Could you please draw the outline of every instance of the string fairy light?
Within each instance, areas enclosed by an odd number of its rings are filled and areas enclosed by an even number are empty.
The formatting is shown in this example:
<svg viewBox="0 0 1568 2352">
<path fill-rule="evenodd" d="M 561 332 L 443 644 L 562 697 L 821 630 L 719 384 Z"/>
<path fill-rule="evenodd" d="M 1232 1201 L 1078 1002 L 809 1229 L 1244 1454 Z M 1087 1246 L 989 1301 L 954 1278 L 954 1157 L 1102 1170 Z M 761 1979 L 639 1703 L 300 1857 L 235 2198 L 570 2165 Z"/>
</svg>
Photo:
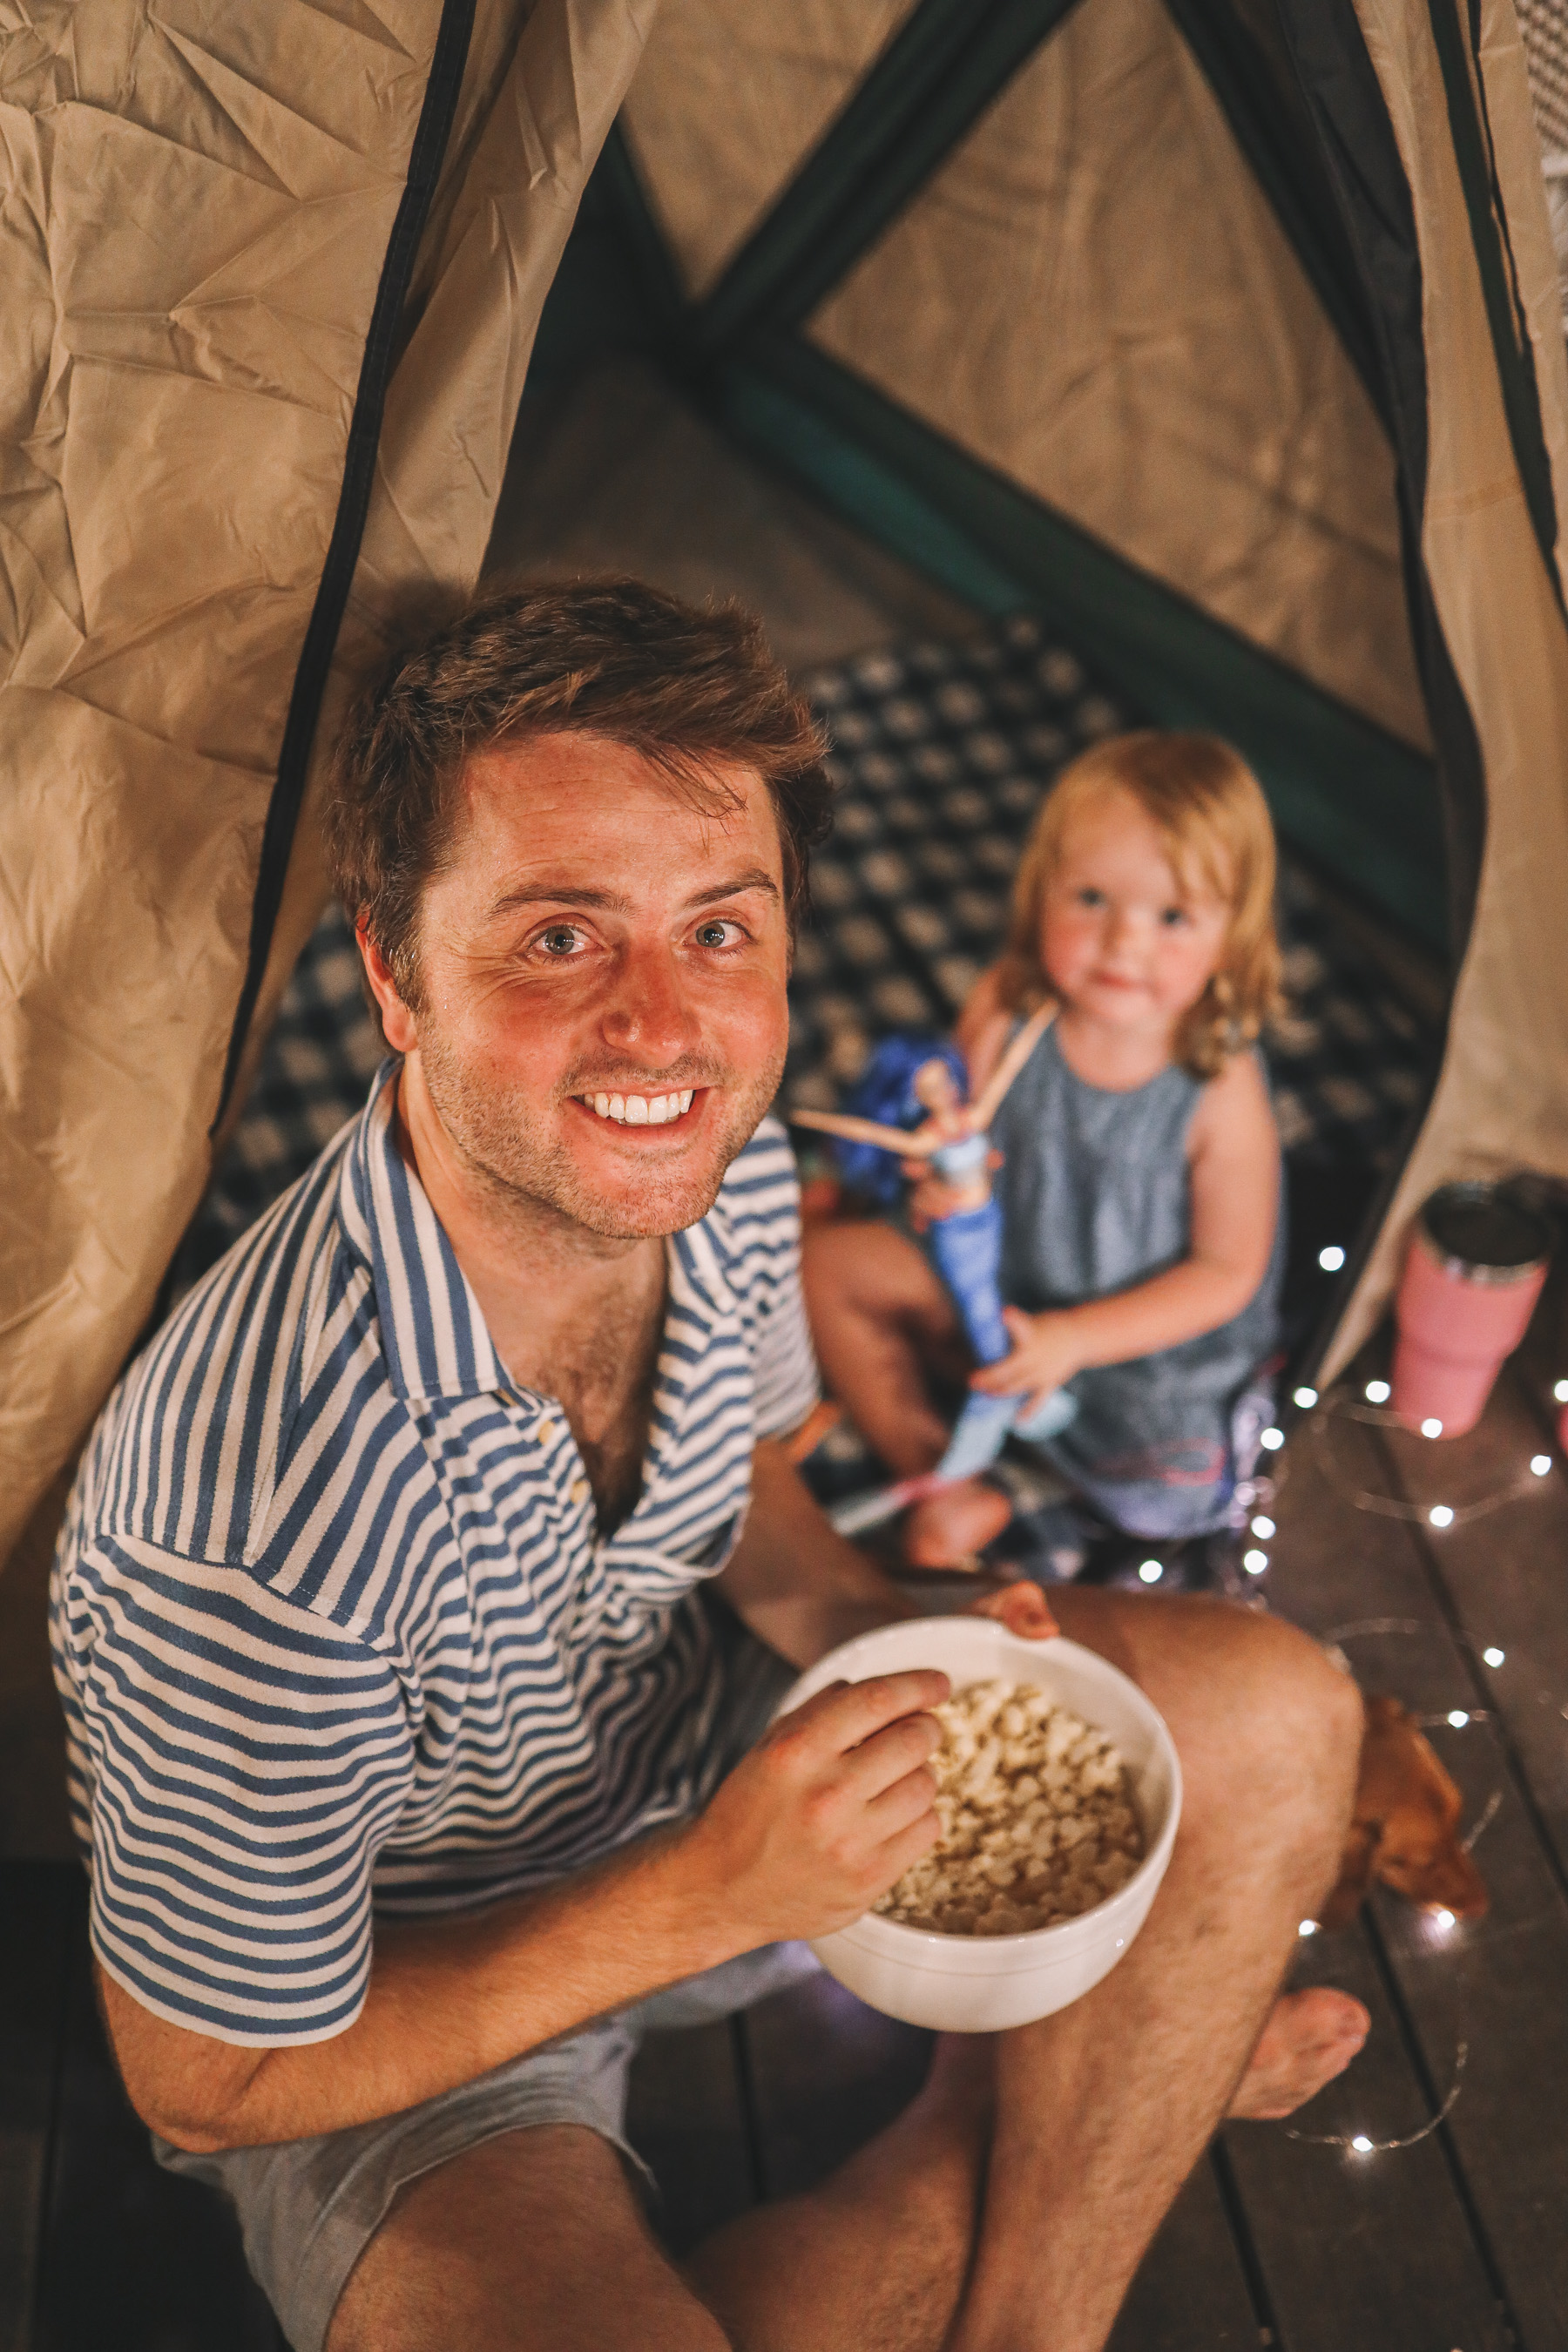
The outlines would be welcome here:
<svg viewBox="0 0 1568 2352">
<path fill-rule="evenodd" d="M 1285 2137 L 1303 2144 L 1340 2148 L 1362 2157 L 1400 2150 L 1417 2144 L 1436 2132 L 1447 2118 L 1458 2098 L 1468 2053 L 1468 2044 L 1463 2039 L 1458 2042 L 1450 2086 L 1436 2113 L 1420 2127 L 1408 2135 L 1376 2140 L 1363 2131 L 1352 2134 L 1320 2134 L 1305 2132 L 1288 2125 L 1282 2126 Z"/>
<path fill-rule="evenodd" d="M 1331 1433 L 1335 1418 L 1409 1433 L 1405 1424 L 1385 1404 L 1391 1392 L 1387 1381 L 1374 1381 L 1365 1383 L 1361 1400 L 1340 1391 L 1318 1401 L 1305 1426 L 1318 1442 L 1316 1453 L 1327 1482 L 1355 1508 L 1444 1531 L 1463 1528 L 1510 1501 L 1537 1491 L 1554 1465 L 1551 1455 L 1537 1454 L 1521 1472 L 1487 1494 L 1456 1505 L 1442 1500 L 1415 1502 L 1352 1484 L 1341 1474 L 1334 1460 Z M 1431 1418 L 1421 1424 L 1423 1435 L 1432 1439 L 1441 1435 L 1442 1423 Z M 1568 1392 L 1568 1381 L 1559 1384 Z"/>
</svg>

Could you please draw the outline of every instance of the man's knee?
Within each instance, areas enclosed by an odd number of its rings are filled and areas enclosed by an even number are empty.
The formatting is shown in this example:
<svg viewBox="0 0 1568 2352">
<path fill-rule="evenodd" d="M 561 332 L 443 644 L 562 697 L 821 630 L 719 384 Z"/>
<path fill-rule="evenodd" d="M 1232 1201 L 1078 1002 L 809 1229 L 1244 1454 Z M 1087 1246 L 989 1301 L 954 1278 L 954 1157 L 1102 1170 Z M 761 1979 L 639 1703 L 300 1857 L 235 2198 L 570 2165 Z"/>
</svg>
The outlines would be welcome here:
<svg viewBox="0 0 1568 2352">
<path fill-rule="evenodd" d="M 1201 1812 L 1233 1819 L 1238 1799 L 1258 1828 L 1332 1853 L 1343 1835 L 1353 1795 L 1364 1721 L 1362 1697 L 1354 1683 L 1310 1636 L 1281 1621 L 1235 1609 L 1215 1610 L 1206 1706 L 1196 1723 L 1190 1715 L 1177 1734 L 1194 1821 Z"/>
<path fill-rule="evenodd" d="M 1311 1637 L 1275 1617 L 1218 1601 L 1069 1591 L 1057 1602 L 1064 1632 L 1099 1650 L 1139 1681 L 1166 1717 L 1182 1758 L 1190 1811 L 1250 1790 L 1257 1801 L 1289 1804 L 1298 1795 L 1310 1811 L 1349 1807 L 1363 1731 L 1363 1706 L 1357 1687 Z"/>
</svg>

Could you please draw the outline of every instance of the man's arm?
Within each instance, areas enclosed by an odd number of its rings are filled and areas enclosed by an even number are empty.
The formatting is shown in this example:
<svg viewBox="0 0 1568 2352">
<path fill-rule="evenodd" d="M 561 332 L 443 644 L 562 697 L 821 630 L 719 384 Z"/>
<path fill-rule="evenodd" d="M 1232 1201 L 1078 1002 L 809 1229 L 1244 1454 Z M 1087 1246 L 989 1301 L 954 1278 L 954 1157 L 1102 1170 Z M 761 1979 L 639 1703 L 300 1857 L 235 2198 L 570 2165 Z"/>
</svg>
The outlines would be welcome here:
<svg viewBox="0 0 1568 2352">
<path fill-rule="evenodd" d="M 884 1623 L 924 1614 L 871 1559 L 837 1534 L 792 1465 L 783 1444 L 764 1439 L 754 1447 L 752 1505 L 741 1542 L 715 1584 L 750 1629 L 785 1659 L 805 1668 L 833 1648 Z M 963 1612 L 994 1618 L 1021 1640 L 1048 1640 L 1059 1631 L 1039 1584 L 1026 1579 L 997 1588 L 986 1587 Z"/>
<path fill-rule="evenodd" d="M 662 1986 L 774 1940 L 823 1934 L 858 1916 L 937 1837 L 933 1779 L 924 1764 L 939 1736 L 928 1709 L 948 1695 L 945 1676 L 910 1672 L 825 1691 L 784 1719 L 725 1780 L 703 1814 L 555 1887 L 459 1920 L 378 1924 L 367 1999 L 353 2024 L 324 2042 L 260 2049 L 226 2042 L 157 2018 L 100 1968 L 97 1975 L 110 2033 L 128 2093 L 144 2121 L 181 2148 L 202 2152 L 323 2134 L 394 2113 L 459 2084 Z"/>
<path fill-rule="evenodd" d="M 715 1586 L 751 1630 L 784 1659 L 805 1669 L 839 1643 L 885 1623 L 921 1613 L 868 1557 L 837 1533 L 796 1472 L 783 1443 L 764 1438 L 753 1449 L 751 1501 L 744 1531 Z"/>
</svg>

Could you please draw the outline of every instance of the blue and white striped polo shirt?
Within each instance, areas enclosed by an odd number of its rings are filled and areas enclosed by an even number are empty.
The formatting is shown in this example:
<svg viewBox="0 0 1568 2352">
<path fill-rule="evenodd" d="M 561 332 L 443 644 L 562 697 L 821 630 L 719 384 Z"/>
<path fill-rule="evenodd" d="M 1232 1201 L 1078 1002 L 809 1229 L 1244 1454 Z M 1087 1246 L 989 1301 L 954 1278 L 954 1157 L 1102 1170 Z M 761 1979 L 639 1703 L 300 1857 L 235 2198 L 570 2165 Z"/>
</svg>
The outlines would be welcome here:
<svg viewBox="0 0 1568 2352">
<path fill-rule="evenodd" d="M 817 1394 L 799 1286 L 797 1181 L 783 1129 L 768 1121 L 733 1164 L 712 1212 L 668 1244 L 668 1295 L 641 1499 L 614 1535 L 601 1540 L 584 1467 L 559 1404 L 510 1382 L 441 1225 L 395 1142 L 389 1064 L 364 1112 L 197 1287 L 127 1375 L 101 1415 L 77 1483 L 57 1559 L 53 1612 L 56 1670 L 68 1714 L 73 1817 L 93 1863 L 92 1942 L 106 1969 L 158 2015 L 238 2043 L 311 2042 L 350 2024 L 367 1989 L 372 1911 L 457 1911 L 561 1875 L 701 1803 L 713 1785 L 721 1669 L 696 1588 L 727 1560 L 746 1509 L 752 1440 L 798 1425 Z"/>
</svg>

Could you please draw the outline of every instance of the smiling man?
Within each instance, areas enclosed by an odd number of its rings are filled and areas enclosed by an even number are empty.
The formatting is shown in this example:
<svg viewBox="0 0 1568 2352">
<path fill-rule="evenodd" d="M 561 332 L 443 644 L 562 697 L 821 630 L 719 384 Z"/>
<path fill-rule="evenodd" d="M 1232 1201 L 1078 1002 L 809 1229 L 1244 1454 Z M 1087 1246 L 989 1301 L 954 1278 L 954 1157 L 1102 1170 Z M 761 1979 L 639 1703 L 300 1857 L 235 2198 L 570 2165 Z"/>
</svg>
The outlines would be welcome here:
<svg viewBox="0 0 1568 2352">
<path fill-rule="evenodd" d="M 110 1400 L 83 1465 L 59 1552 L 54 1621 L 100 1992 L 121 2069 L 165 2162 L 226 2189 L 295 2352 L 422 2352 L 427 2347 L 1086 2352 L 1102 2342 L 1141 2251 L 1222 2112 L 1281 2113 L 1345 2062 L 1362 2030 L 1354 2005 L 1307 1994 L 1268 2012 L 1297 1929 L 1335 1874 L 1360 1735 L 1355 1694 L 1307 1642 L 1240 1612 L 1072 1593 L 1063 1619 L 1145 1684 L 1173 1725 L 1187 1780 L 1184 1832 L 1149 1926 L 1107 1983 L 1056 2020 L 943 2049 L 915 2105 L 820 2191 L 747 2216 L 677 2272 L 648 2233 L 624 2126 L 626 2068 L 646 2029 L 723 2014 L 800 1970 L 799 1938 L 854 1918 L 932 1841 L 932 1673 L 835 1687 L 763 1736 L 792 1667 L 910 1606 L 816 1511 L 782 1446 L 816 1396 L 799 1289 L 795 1181 L 783 1131 L 763 1118 L 784 1067 L 791 935 L 828 799 L 816 731 L 749 622 L 614 581 L 499 594 L 394 664 L 346 730 L 329 823 L 332 856 L 392 1054 L 364 1113 L 193 1294 Z M 1054 1626 L 1036 1588 L 982 1603 L 1040 1639 Z"/>
</svg>

